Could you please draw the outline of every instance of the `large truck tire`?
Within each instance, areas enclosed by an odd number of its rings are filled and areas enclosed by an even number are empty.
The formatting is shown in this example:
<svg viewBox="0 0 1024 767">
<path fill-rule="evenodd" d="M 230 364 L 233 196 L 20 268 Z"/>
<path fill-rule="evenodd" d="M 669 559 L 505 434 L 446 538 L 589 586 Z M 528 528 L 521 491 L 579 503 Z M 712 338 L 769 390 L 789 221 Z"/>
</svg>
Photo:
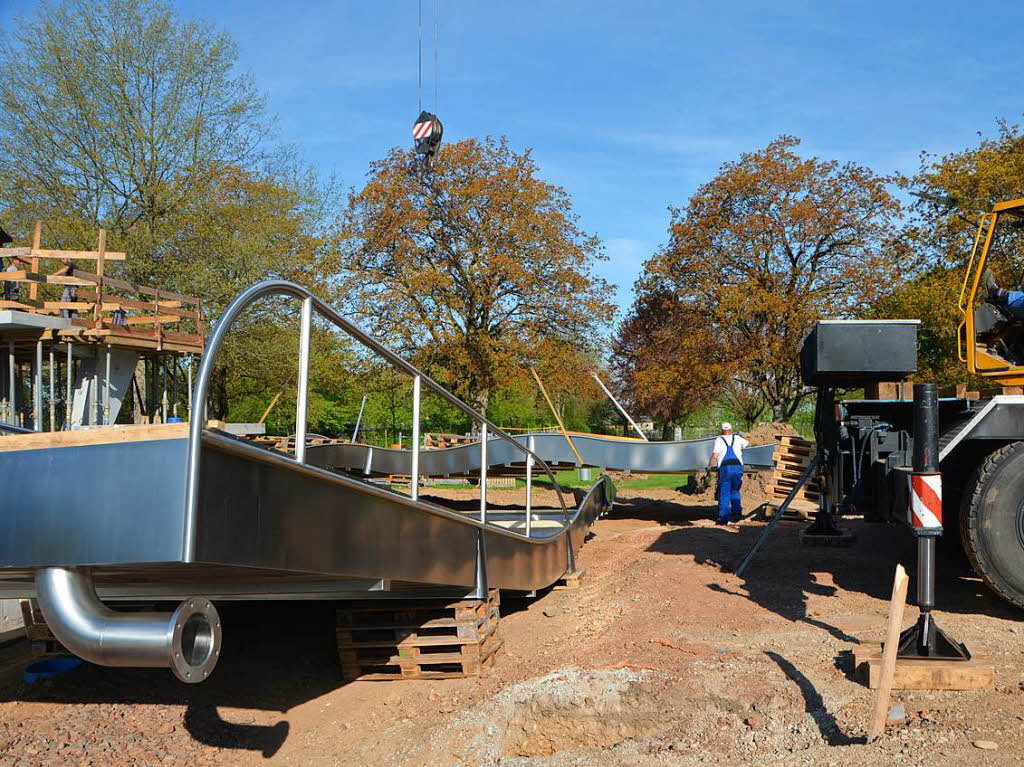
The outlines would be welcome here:
<svg viewBox="0 0 1024 767">
<path fill-rule="evenodd" d="M 994 592 L 1003 598 L 1024 610 L 1024 442 L 1017 441 L 1007 445 L 987 455 L 971 476 L 965 486 L 960 513 L 960 529 L 964 550 L 976 572 Z"/>
</svg>

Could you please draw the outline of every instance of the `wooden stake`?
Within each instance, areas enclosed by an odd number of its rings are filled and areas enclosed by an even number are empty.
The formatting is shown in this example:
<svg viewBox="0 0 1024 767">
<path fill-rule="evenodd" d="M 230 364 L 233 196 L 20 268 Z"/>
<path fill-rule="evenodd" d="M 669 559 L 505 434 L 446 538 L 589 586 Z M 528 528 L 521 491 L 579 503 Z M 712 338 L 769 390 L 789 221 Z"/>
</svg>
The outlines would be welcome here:
<svg viewBox="0 0 1024 767">
<path fill-rule="evenodd" d="M 96 303 L 94 311 L 94 323 L 96 327 L 102 327 L 102 310 L 104 281 L 103 280 L 105 260 L 105 244 L 106 234 L 104 229 L 100 229 L 98 235 L 98 247 L 97 272 L 98 278 L 96 292 Z"/>
<path fill-rule="evenodd" d="M 563 436 L 568 443 L 576 459 L 579 466 L 583 466 L 584 463 L 554 406 L 541 380 L 534 367 L 531 365 L 530 370 L 538 385 L 556 421 Z"/>
<path fill-rule="evenodd" d="M 35 255 L 39 250 L 41 246 L 41 220 L 37 219 L 35 223 L 32 248 L 33 256 L 30 261 L 30 269 L 32 273 L 39 273 L 39 258 Z M 31 282 L 29 289 L 29 296 L 31 300 L 37 299 L 38 286 L 35 282 Z"/>
<path fill-rule="evenodd" d="M 273 398 L 261 417 L 258 423 L 264 423 L 267 417 L 279 400 L 283 393 L 283 390 L 277 393 Z"/>
<path fill-rule="evenodd" d="M 909 579 L 903 565 L 897 565 L 895 575 L 890 607 L 886 638 L 883 650 L 880 684 L 876 692 L 872 716 L 867 735 L 868 742 L 874 741 L 884 733 L 892 687 L 899 641 L 902 625 Z"/>
</svg>

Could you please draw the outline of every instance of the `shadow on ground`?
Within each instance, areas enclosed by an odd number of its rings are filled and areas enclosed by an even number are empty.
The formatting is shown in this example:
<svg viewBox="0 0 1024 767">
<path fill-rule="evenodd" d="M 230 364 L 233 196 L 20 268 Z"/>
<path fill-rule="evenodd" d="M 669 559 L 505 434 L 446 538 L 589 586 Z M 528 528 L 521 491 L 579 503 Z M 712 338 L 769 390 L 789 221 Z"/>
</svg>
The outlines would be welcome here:
<svg viewBox="0 0 1024 767">
<path fill-rule="evenodd" d="M 887 601 L 891 595 L 893 571 L 899 562 L 915 577 L 916 542 L 906 527 L 869 523 L 859 519 L 846 519 L 843 524 L 857 536 L 854 544 L 846 547 L 804 546 L 798 539 L 807 522 L 784 520 L 777 526 L 745 572 L 738 589 L 718 583 L 709 584 L 710 589 L 743 597 L 789 620 L 819 627 L 842 641 L 855 643 L 859 640 L 807 611 L 809 596 L 830 596 L 840 589 Z M 666 501 L 651 503 L 638 499 L 623 499 L 616 506 L 616 516 L 652 521 L 667 526 L 648 549 L 669 555 L 692 556 L 696 561 L 732 573 L 763 532 L 764 524 L 748 522 L 722 527 L 693 524 L 698 520 L 713 519 L 718 507 L 699 501 L 693 503 Z M 937 576 L 938 607 L 941 611 L 985 615 L 1019 621 L 1020 613 L 997 597 L 976 577 L 953 545 L 940 548 Z M 832 584 L 820 582 L 819 573 L 830 573 Z M 915 584 L 911 583 L 909 602 L 913 603 Z"/>
<path fill-rule="evenodd" d="M 78 673 L 28 686 L 17 680 L 0 690 L 0 700 L 59 703 L 125 703 L 177 705 L 185 706 L 184 727 L 195 740 L 211 746 L 261 752 L 266 758 L 276 753 L 290 734 L 287 720 L 268 726 L 230 723 L 220 716 L 218 706 L 285 712 L 342 685 L 335 641 L 335 604 L 326 602 L 283 603 L 273 602 L 258 604 L 224 604 L 218 606 L 224 629 L 224 642 L 220 661 L 209 681 L 193 686 L 178 682 L 168 670 L 102 668 L 86 664 Z"/>
</svg>

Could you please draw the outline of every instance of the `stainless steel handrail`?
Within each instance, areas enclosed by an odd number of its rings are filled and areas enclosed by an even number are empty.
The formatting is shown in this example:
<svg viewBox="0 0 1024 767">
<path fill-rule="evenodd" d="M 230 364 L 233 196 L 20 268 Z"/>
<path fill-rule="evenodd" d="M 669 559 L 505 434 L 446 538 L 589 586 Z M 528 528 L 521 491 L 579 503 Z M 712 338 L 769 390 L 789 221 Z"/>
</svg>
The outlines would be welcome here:
<svg viewBox="0 0 1024 767">
<path fill-rule="evenodd" d="M 186 477 L 185 514 L 183 553 L 186 561 L 193 561 L 195 554 L 195 520 L 198 508 L 200 451 L 208 388 L 217 354 L 228 331 L 243 311 L 257 299 L 273 295 L 292 296 L 302 300 L 299 380 L 296 421 L 295 464 L 305 465 L 306 406 L 308 393 L 309 348 L 313 310 L 364 346 L 385 359 L 394 367 L 413 377 L 414 433 L 411 498 L 418 501 L 419 427 L 420 386 L 426 387 L 481 425 L 481 501 L 480 522 L 486 524 L 486 455 L 488 434 L 492 433 L 525 454 L 528 460 L 526 526 L 530 532 L 532 465 L 539 465 L 549 478 L 556 493 L 563 513 L 567 544 L 568 572 L 574 570 L 574 555 L 571 537 L 569 512 L 556 478 L 549 466 L 529 447 L 524 446 L 418 369 L 341 316 L 331 307 L 298 284 L 283 280 L 267 280 L 252 285 L 241 293 L 229 304 L 215 324 L 214 332 L 207 341 L 192 393 Z"/>
</svg>

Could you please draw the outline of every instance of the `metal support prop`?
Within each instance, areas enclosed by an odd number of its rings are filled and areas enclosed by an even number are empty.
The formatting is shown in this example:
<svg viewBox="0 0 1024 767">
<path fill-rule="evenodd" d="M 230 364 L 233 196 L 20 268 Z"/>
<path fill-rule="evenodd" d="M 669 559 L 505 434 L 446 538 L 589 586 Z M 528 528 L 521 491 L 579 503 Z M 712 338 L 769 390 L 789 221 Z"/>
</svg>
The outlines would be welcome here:
<svg viewBox="0 0 1024 767">
<path fill-rule="evenodd" d="M 480 489 L 480 520 L 483 524 L 487 522 L 487 471 L 488 467 L 487 458 L 487 450 L 488 432 L 486 424 L 481 424 L 481 446 Z"/>
<path fill-rule="evenodd" d="M 8 364 L 9 386 L 9 401 L 10 411 L 9 422 L 15 424 L 17 419 L 16 398 L 16 383 L 15 372 L 16 366 L 14 341 L 9 339 L 8 346 Z"/>
<path fill-rule="evenodd" d="M 355 443 L 360 429 L 361 421 L 367 399 L 367 395 L 363 394 L 362 400 L 357 420 L 350 442 L 351 444 Z"/>
<path fill-rule="evenodd" d="M 761 535 L 749 551 L 735 571 L 735 576 L 741 576 L 758 551 L 763 545 L 772 531 L 784 515 L 790 504 L 799 492 L 818 465 L 819 456 L 815 455 L 805 469 L 795 485 L 790 491 L 785 499 L 764 529 Z"/>
<path fill-rule="evenodd" d="M 577 461 L 577 465 L 582 467 L 584 463 L 556 409 L 545 388 L 541 379 L 535 369 L 531 365 L 530 370 L 564 438 L 567 442 Z"/>
<path fill-rule="evenodd" d="M 591 374 L 602 390 L 641 438 L 645 441 L 649 441 L 645 433 L 643 432 L 597 375 L 596 371 L 591 371 Z"/>
<path fill-rule="evenodd" d="M 186 408 L 186 415 L 189 420 L 191 420 L 192 414 L 191 410 L 192 406 L 193 388 L 193 369 L 194 355 L 188 354 L 187 359 L 188 364 L 187 368 L 188 400 Z"/>
<path fill-rule="evenodd" d="M 168 394 L 167 381 L 168 371 L 165 357 L 159 357 L 159 366 L 161 385 L 160 389 L 161 419 L 161 423 L 167 423 L 168 415 Z"/>
<path fill-rule="evenodd" d="M 176 418 L 178 414 L 178 405 L 179 393 L 178 386 L 179 372 L 178 357 L 175 353 L 171 358 L 172 372 L 172 404 L 171 415 Z"/>
<path fill-rule="evenodd" d="M 413 381 L 412 428 L 411 482 L 411 500 L 418 500 L 419 490 L 420 429 L 421 375 L 415 375 Z"/>
<path fill-rule="evenodd" d="M 486 569 L 486 552 L 484 531 L 482 528 L 477 530 L 475 571 L 475 595 L 477 599 L 486 600 L 488 596 L 488 579 Z"/>
<path fill-rule="evenodd" d="M 295 437 L 295 459 L 300 462 L 305 463 L 307 406 L 310 342 L 312 318 L 312 300 L 309 296 L 302 301 L 301 318 L 299 360 Z"/>
<path fill-rule="evenodd" d="M 64 429 L 69 431 L 72 427 L 72 407 L 73 365 L 72 342 L 66 343 L 66 360 L 65 367 L 66 385 L 65 418 Z"/>
<path fill-rule="evenodd" d="M 38 432 L 43 432 L 43 376 L 42 372 L 43 364 L 43 353 L 42 342 L 40 339 L 36 344 L 33 407 L 33 429 Z"/>
<path fill-rule="evenodd" d="M 99 382 L 99 354 L 97 349 L 94 353 L 96 361 L 93 373 L 92 392 L 92 405 L 89 419 L 90 425 L 96 425 L 101 422 L 102 416 L 102 406 Z"/>
<path fill-rule="evenodd" d="M 535 438 L 531 435 L 528 439 L 528 446 L 529 452 L 526 458 L 526 513 L 525 530 L 527 537 L 531 537 L 532 523 L 532 486 L 533 454 L 535 451 Z"/>
<path fill-rule="evenodd" d="M 103 426 L 110 425 L 111 421 L 110 395 L 111 393 L 111 360 L 112 354 L 111 347 L 108 343 L 105 348 L 105 365 L 104 386 L 103 409 Z M 163 421 L 166 422 L 166 416 Z"/>
<path fill-rule="evenodd" d="M 55 412 L 56 386 L 55 380 L 56 376 L 56 370 L 54 350 L 52 343 L 49 347 L 49 382 L 50 386 L 49 411 L 49 424 L 51 432 L 56 431 L 56 416 Z"/>
<path fill-rule="evenodd" d="M 935 558 L 936 540 L 942 534 L 941 475 L 939 464 L 939 414 L 937 386 L 933 383 L 914 384 L 914 408 L 913 461 L 909 492 L 910 506 L 908 517 L 918 544 L 918 556 L 916 578 L 917 600 L 920 612 L 917 623 L 902 633 L 899 640 L 898 657 L 923 659 L 968 660 L 971 654 L 963 644 L 952 639 L 936 626 L 932 613 L 935 603 Z"/>
</svg>

